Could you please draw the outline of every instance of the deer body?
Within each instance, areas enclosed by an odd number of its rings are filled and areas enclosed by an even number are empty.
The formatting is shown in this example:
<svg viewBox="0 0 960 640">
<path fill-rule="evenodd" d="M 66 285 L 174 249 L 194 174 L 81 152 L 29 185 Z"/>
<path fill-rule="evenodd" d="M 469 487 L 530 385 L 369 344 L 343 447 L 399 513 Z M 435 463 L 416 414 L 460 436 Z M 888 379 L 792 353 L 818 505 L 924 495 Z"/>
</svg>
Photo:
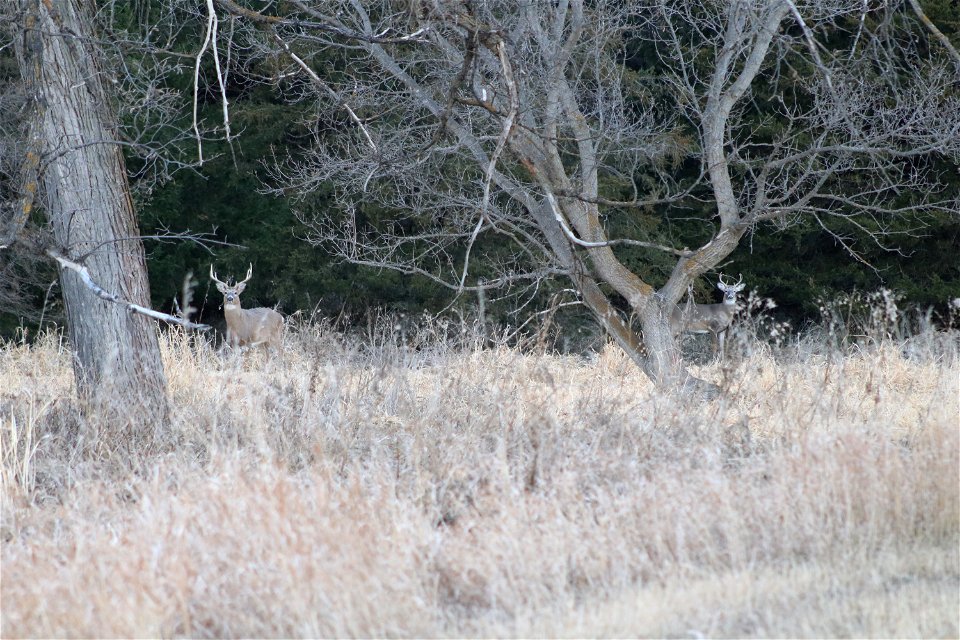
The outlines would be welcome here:
<svg viewBox="0 0 960 640">
<path fill-rule="evenodd" d="M 731 325 L 737 310 L 736 294 L 746 286 L 742 282 L 742 276 L 736 284 L 724 283 L 722 273 L 717 286 L 724 294 L 724 299 L 722 303 L 714 304 L 687 304 L 686 307 L 675 306 L 671 314 L 670 321 L 671 330 L 674 335 L 685 333 L 704 334 L 709 333 L 713 335 L 714 341 L 714 352 L 722 358 L 724 350 L 725 337 Z"/>
<path fill-rule="evenodd" d="M 211 264 L 210 277 L 216 284 L 217 288 L 224 296 L 224 314 L 227 325 L 227 340 L 232 347 L 265 345 L 279 349 L 282 340 L 284 327 L 283 317 L 275 310 L 261 307 L 249 309 L 242 309 L 239 297 L 252 275 L 252 264 L 248 270 L 245 280 L 233 285 L 218 280 Z"/>
</svg>

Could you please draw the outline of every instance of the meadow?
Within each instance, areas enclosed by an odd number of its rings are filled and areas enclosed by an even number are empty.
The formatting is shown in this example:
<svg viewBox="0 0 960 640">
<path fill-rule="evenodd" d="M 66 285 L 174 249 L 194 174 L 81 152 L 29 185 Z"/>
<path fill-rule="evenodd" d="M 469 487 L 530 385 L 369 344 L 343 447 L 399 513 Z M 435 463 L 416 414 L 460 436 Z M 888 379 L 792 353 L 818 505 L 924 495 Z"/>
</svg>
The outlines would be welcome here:
<svg viewBox="0 0 960 640">
<path fill-rule="evenodd" d="M 546 349 L 491 346 L 468 328 L 428 325 L 402 340 L 389 323 L 353 337 L 322 323 L 303 324 L 290 330 L 282 354 L 230 354 L 197 337 L 165 332 L 162 343 L 173 413 L 166 427 L 145 437 L 140 429 L 96 424 L 75 398 L 69 349 L 57 332 L 0 347 L 0 633 L 5 637 L 265 637 L 356 636 L 958 637 L 960 622 L 960 332 L 926 329 L 907 336 L 880 332 L 841 340 L 823 328 L 792 334 L 777 344 L 742 335 L 723 364 L 700 358 L 694 372 L 723 386 L 722 398 L 708 403 L 658 390 L 617 348 L 606 346 L 582 355 L 559 355 Z"/>
</svg>

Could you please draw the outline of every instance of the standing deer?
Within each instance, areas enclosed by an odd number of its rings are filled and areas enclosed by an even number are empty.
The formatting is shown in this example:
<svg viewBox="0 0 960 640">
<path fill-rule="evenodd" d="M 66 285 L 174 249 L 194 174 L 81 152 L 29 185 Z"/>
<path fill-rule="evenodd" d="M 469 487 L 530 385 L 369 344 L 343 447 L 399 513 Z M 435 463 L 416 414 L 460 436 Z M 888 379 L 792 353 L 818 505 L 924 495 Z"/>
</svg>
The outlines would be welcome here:
<svg viewBox="0 0 960 640">
<path fill-rule="evenodd" d="M 714 339 L 714 355 L 723 358 L 725 338 L 737 310 L 737 293 L 744 289 L 742 274 L 737 283 L 730 284 L 725 282 L 721 273 L 717 286 L 724 294 L 723 302 L 718 304 L 692 304 L 688 303 L 685 307 L 675 306 L 670 319 L 671 330 L 675 336 L 681 333 L 712 334 Z"/>
<path fill-rule="evenodd" d="M 227 338 L 231 346 L 255 346 L 263 344 L 275 348 L 279 348 L 282 340 L 284 325 L 283 317 L 273 309 L 263 308 L 241 309 L 239 296 L 252 276 L 252 263 L 249 268 L 245 279 L 233 285 L 228 284 L 218 279 L 211 263 L 210 268 L 210 277 L 216 284 L 217 288 L 224 296 L 224 314 L 227 324 Z"/>
</svg>

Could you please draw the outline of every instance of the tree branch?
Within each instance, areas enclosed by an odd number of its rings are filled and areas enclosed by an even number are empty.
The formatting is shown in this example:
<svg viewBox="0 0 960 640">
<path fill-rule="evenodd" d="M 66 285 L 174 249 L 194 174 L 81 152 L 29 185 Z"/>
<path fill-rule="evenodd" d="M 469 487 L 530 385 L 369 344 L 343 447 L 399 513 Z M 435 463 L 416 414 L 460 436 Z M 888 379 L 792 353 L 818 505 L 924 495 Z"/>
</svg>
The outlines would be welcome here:
<svg viewBox="0 0 960 640">
<path fill-rule="evenodd" d="M 267 15 L 257 11 L 243 7 L 232 0 L 215 0 L 233 15 L 246 18 L 257 24 L 295 27 L 320 30 L 342 38 L 367 43 L 378 43 L 382 44 L 397 43 L 422 42 L 421 38 L 429 29 L 421 28 L 409 34 L 393 37 L 387 37 L 384 33 L 376 35 L 360 33 L 343 28 L 335 24 L 333 19 L 323 15 L 300 2 L 292 2 L 291 4 L 306 13 L 322 20 L 322 22 L 305 21 L 279 16 Z"/>
<path fill-rule="evenodd" d="M 941 44 L 946 49 L 953 59 L 959 74 L 960 72 L 960 53 L 949 40 L 930 19 L 925 13 L 917 0 L 908 0 L 909 5 L 922 23 Z"/>
<path fill-rule="evenodd" d="M 337 93 L 322 80 L 319 76 L 306 62 L 293 52 L 289 45 L 282 39 L 275 29 L 273 35 L 275 39 L 281 46 L 289 57 L 305 72 L 314 84 L 322 89 L 335 101 L 347 111 L 352 120 L 356 123 L 363 133 L 369 145 L 374 152 L 379 151 L 364 123 L 360 119 L 348 103 L 340 98 Z"/>
<path fill-rule="evenodd" d="M 133 312 L 170 323 L 179 325 L 185 328 L 205 331 L 211 329 L 210 325 L 194 323 L 184 318 L 180 318 L 129 302 L 110 292 L 105 290 L 96 283 L 85 266 L 67 258 L 60 250 L 53 248 L 47 248 L 44 253 L 58 262 L 63 268 L 68 269 L 77 273 L 84 285 L 100 298 L 120 305 Z"/>
</svg>

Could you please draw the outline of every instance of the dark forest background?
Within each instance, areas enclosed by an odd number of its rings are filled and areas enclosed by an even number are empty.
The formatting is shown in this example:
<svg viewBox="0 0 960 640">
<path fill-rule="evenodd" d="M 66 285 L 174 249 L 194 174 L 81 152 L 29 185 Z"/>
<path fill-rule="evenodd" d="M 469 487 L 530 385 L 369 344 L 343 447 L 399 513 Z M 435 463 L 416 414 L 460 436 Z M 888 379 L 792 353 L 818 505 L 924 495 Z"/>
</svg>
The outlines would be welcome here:
<svg viewBox="0 0 960 640">
<path fill-rule="evenodd" d="M 478 301 L 474 293 L 456 297 L 421 277 L 338 262 L 305 240 L 309 231 L 296 217 L 297 204 L 286 197 L 268 194 L 265 187 L 284 188 L 268 181 L 266 167 L 273 157 L 294 154 L 309 142 L 296 105 L 288 102 L 281 93 L 244 77 L 255 70 L 236 62 L 228 88 L 235 139 L 230 143 L 214 140 L 204 145 L 210 159 L 197 169 L 183 169 L 162 185 L 138 184 L 138 159 L 128 158 L 143 236 L 194 234 L 226 244 L 202 244 L 181 238 L 145 239 L 154 308 L 171 312 L 188 273 L 195 274 L 194 305 L 199 308 L 199 321 L 219 323 L 221 298 L 206 276 L 212 263 L 220 276 L 242 276 L 251 263 L 255 274 L 243 298 L 244 306 L 275 306 L 287 315 L 297 311 L 342 319 L 343 323 L 365 322 L 370 311 L 415 314 L 453 309 L 468 316 L 475 313 Z M 803 220 L 783 230 L 747 238 L 721 269 L 727 276 L 741 274 L 749 289 L 777 302 L 776 315 L 798 327 L 819 317 L 819 303 L 853 291 L 870 292 L 886 287 L 903 297 L 900 305 L 934 310 L 934 316 L 945 315 L 950 300 L 960 297 L 960 212 L 900 217 L 893 233 L 880 244 L 853 227 L 847 230 L 848 248 L 812 220 Z M 0 310 L 0 338 L 13 338 L 24 327 L 32 334 L 39 322 L 56 322 L 62 316 L 53 266 L 38 265 L 24 288 L 21 308 Z M 638 225 L 649 240 L 679 246 L 695 243 L 684 223 L 694 205 L 658 207 L 630 217 L 631 233 L 636 234 Z M 517 313 L 510 300 L 486 300 L 487 321 L 519 326 L 531 313 L 542 310 L 566 283 L 559 281 L 539 292 L 539 303 Z M 923 2 L 926 12 L 953 42 L 960 42 L 960 11 L 955 0 Z M 948 199 L 960 193 L 960 169 L 944 157 L 927 159 L 938 164 Z M 201 95 L 204 120 L 215 123 L 221 115 L 216 83 L 208 79 L 207 92 Z M 673 262 L 665 257 L 660 274 L 648 254 L 636 261 L 638 274 L 655 283 L 662 282 Z M 650 73 L 642 42 L 636 42 L 626 61 L 632 73 Z M 334 211 L 343 204 L 333 201 L 332 189 L 311 194 L 309 207 Z M 572 326 L 590 322 L 586 312 L 570 306 L 555 318 Z M 720 300 L 714 281 L 702 280 L 695 295 L 699 303 Z M 357 203 L 371 225 L 391 220 L 392 213 Z M 11 80 L 18 72 L 10 56 L 0 59 L 0 73 Z M 169 78 L 171 86 L 188 92 L 191 78 L 189 73 Z M 330 128 L 342 124 L 343 114 L 330 113 Z M 678 158 L 678 171 L 697 172 Z M 612 211 L 608 222 L 614 230 L 619 218 Z M 629 267 L 631 247 L 620 249 Z M 184 52 L 195 45 L 184 41 Z M 182 128 L 191 126 L 185 114 Z M 608 185 L 615 196 L 617 185 Z"/>
</svg>

